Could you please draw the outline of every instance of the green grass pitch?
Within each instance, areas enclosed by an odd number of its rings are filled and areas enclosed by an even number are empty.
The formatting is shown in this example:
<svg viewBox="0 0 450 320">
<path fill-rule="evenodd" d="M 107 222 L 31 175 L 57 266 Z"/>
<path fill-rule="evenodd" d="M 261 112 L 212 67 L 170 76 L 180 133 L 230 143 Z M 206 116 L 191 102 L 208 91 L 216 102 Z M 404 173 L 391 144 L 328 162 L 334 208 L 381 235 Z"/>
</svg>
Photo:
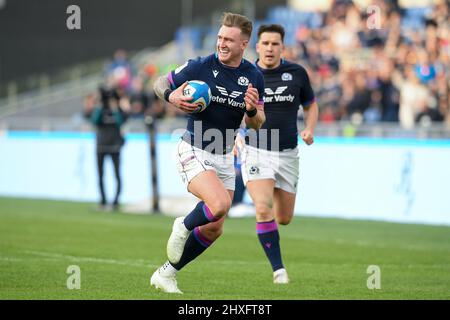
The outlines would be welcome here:
<svg viewBox="0 0 450 320">
<path fill-rule="evenodd" d="M 272 285 L 272 272 L 256 237 L 254 218 L 227 219 L 222 237 L 208 250 L 178 274 L 178 285 L 185 295 L 170 295 L 154 290 L 149 284 L 149 277 L 156 268 L 165 261 L 165 245 L 171 230 L 173 218 L 156 215 L 134 215 L 94 211 L 94 204 L 52 201 L 0 198 L 0 299 L 269 299 L 450 299 L 450 227 L 411 225 L 364 221 L 295 217 L 290 226 L 279 226 L 284 263 L 291 279 L 290 285 Z M 81 290 L 69 290 L 65 284 L 69 275 L 66 271 L 69 265 L 79 265 L 81 272 Z M 378 265 L 381 272 L 381 289 L 368 290 L 368 265 Z"/>
</svg>

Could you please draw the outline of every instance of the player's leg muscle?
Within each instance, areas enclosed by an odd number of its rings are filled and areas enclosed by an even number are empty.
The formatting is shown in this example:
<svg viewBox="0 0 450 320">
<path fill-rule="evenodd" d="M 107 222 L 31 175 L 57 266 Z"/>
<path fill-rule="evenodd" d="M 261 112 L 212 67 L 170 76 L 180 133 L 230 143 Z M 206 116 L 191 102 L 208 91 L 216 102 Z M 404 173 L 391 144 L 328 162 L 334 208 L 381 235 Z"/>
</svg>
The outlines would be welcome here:
<svg viewBox="0 0 450 320">
<path fill-rule="evenodd" d="M 220 218 L 225 216 L 228 212 L 231 206 L 231 199 L 230 195 L 226 189 L 225 189 L 224 185 L 213 170 L 207 170 L 200 173 L 189 183 L 188 190 L 193 194 L 204 201 L 212 213 L 216 218 Z"/>
<path fill-rule="evenodd" d="M 257 180 L 248 181 L 247 185 L 247 189 L 252 199 L 255 206 L 256 212 L 256 220 L 259 222 L 269 221 L 274 218 L 272 209 L 273 203 L 273 192 L 275 184 L 275 181 L 271 179 L 263 179 Z"/>
<path fill-rule="evenodd" d="M 290 223 L 292 219 L 294 211 L 296 195 L 295 193 L 291 193 L 281 189 L 275 188 L 273 195 L 274 199 L 273 211 L 276 219 L 279 224 L 286 225 Z"/>
</svg>

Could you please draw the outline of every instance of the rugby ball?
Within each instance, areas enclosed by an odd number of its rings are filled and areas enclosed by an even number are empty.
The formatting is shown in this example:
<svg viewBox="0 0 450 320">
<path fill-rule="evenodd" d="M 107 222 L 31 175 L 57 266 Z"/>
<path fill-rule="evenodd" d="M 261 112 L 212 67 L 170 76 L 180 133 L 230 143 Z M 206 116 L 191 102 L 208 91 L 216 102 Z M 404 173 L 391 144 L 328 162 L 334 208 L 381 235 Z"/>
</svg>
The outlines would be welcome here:
<svg viewBox="0 0 450 320">
<path fill-rule="evenodd" d="M 198 108 L 195 112 L 196 113 L 204 111 L 210 103 L 212 95 L 211 96 L 211 91 L 207 83 L 199 80 L 190 80 L 186 86 L 183 91 L 183 96 L 191 96 L 194 98 L 189 103 L 197 104 Z"/>
</svg>

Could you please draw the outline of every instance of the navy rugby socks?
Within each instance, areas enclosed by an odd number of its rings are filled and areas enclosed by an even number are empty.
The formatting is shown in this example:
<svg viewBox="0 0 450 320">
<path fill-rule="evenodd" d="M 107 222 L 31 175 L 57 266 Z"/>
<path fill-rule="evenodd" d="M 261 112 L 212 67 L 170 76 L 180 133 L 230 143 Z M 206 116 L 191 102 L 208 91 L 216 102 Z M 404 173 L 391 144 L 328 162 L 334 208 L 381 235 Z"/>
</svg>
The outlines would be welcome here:
<svg viewBox="0 0 450 320">
<path fill-rule="evenodd" d="M 193 231 L 189 236 L 186 242 L 183 253 L 181 257 L 179 262 L 175 264 L 171 263 L 173 267 L 177 270 L 181 270 L 184 266 L 193 260 L 206 250 L 213 242 L 205 237 L 200 231 L 198 226 Z"/>
<path fill-rule="evenodd" d="M 256 222 L 256 229 L 259 240 L 264 250 L 266 255 L 270 262 L 272 266 L 273 272 L 284 267 L 282 262 L 280 246 L 279 244 L 280 240 L 277 224 L 275 220 L 265 222 Z"/>
<path fill-rule="evenodd" d="M 204 202 L 205 201 L 200 201 L 196 206 L 184 219 L 184 224 L 187 229 L 191 231 L 192 230 L 196 227 L 207 224 L 208 223 L 213 222 L 218 220 L 211 212 L 207 206 Z"/>
</svg>

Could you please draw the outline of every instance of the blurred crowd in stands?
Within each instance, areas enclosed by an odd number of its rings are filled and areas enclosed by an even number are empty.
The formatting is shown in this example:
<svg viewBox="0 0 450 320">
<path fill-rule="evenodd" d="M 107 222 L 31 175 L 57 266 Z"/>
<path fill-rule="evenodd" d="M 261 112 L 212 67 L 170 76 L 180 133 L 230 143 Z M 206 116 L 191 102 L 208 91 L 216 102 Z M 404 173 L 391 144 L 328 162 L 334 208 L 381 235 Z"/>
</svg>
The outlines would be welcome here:
<svg viewBox="0 0 450 320">
<path fill-rule="evenodd" d="M 308 70 L 320 109 L 320 122 L 327 123 L 345 120 L 355 123 L 399 122 L 404 129 L 413 128 L 416 124 L 428 125 L 432 122 L 450 122 L 450 33 L 449 0 L 436 0 L 432 6 L 408 8 L 400 7 L 397 1 L 370 1 L 371 9 L 359 6 L 350 0 L 333 0 L 328 11 L 314 12 L 314 23 L 310 24 L 306 23 L 295 26 L 294 41 L 289 41 L 284 54 L 286 59 L 300 63 Z M 124 51 L 120 50 L 115 53 L 114 60 L 105 69 L 105 86 L 112 87 L 117 86 L 126 91 L 130 101 L 130 117 L 140 117 L 150 115 L 156 118 L 186 116 L 182 112 L 160 100 L 152 93 L 152 82 L 159 73 L 156 66 L 151 63 L 140 69 L 133 67 Z M 276 21 L 264 21 L 264 23 L 279 23 L 285 26 L 286 22 Z M 95 100 L 95 94 L 86 99 Z"/>
<path fill-rule="evenodd" d="M 417 123 L 428 124 L 432 121 L 450 120 L 449 100 L 450 62 L 450 32 L 449 1 L 442 1 L 432 7 L 407 9 L 398 8 L 395 1 L 372 1 L 380 11 L 367 12 L 366 8 L 359 8 L 351 1 L 334 1 L 331 10 L 323 14 L 322 28 L 313 29 L 303 26 L 297 29 L 296 37 L 297 45 L 289 50 L 286 58 L 298 61 L 309 69 L 312 82 L 321 108 L 320 121 L 331 122 L 338 120 L 350 120 L 357 123 L 364 122 L 400 122 L 403 128 L 411 128 Z"/>
<path fill-rule="evenodd" d="M 113 59 L 105 68 L 103 74 L 104 81 L 98 91 L 92 93 L 85 97 L 84 106 L 84 115 L 88 118 L 94 108 L 101 104 L 101 93 L 104 91 L 111 91 L 118 92 L 121 98 L 127 100 L 128 109 L 124 110 L 130 118 L 142 118 L 146 116 L 153 116 L 159 118 L 166 116 L 175 116 L 175 114 L 170 114 L 170 110 L 176 112 L 175 108 L 170 106 L 165 106 L 156 96 L 152 91 L 149 81 L 155 76 L 154 72 L 150 72 L 136 68 L 130 60 L 125 50 L 120 49 L 115 52 Z"/>
</svg>

